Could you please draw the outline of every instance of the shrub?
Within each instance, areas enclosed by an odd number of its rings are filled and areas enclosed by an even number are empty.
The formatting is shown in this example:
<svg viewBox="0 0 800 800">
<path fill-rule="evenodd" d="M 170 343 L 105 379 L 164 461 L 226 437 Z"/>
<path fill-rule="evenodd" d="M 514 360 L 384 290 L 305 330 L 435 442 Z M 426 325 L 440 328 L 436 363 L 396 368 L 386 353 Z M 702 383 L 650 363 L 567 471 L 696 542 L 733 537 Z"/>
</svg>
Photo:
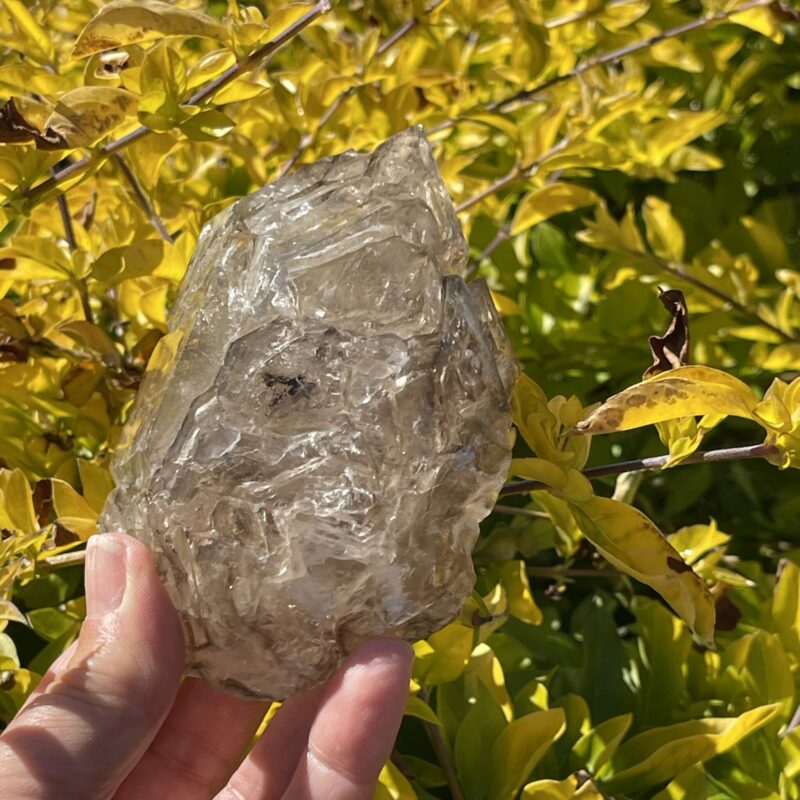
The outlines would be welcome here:
<svg viewBox="0 0 800 800">
<path fill-rule="evenodd" d="M 55 657 L 76 637 L 83 614 L 82 549 L 111 486 L 107 463 L 153 350 L 166 330 L 167 312 L 203 224 L 227 204 L 300 164 L 351 148 L 368 148 L 411 123 L 425 125 L 472 249 L 471 274 L 487 278 L 525 371 L 516 391 L 514 479 L 487 522 L 475 554 L 477 587 L 461 618 L 417 646 L 415 680 L 396 754 L 381 776 L 380 798 L 680 798 L 799 798 L 800 734 L 797 730 L 800 578 L 796 525 L 800 502 L 790 470 L 800 464 L 800 316 L 799 229 L 800 16 L 792 5 L 764 0 L 490 0 L 352 0 L 333 5 L 209 2 L 5 0 L 0 12 L 0 195 L 0 620 L 0 714 L 8 721 Z"/>
</svg>

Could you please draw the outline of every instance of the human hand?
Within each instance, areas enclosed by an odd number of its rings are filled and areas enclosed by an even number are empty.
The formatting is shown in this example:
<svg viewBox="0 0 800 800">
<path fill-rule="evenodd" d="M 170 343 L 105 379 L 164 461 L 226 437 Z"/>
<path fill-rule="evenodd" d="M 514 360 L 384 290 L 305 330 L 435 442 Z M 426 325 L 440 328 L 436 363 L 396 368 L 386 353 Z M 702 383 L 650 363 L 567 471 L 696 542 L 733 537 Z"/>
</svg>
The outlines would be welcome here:
<svg viewBox="0 0 800 800">
<path fill-rule="evenodd" d="M 228 695 L 195 678 L 180 681 L 184 660 L 184 641 L 179 619 L 156 572 L 153 556 L 143 544 L 123 534 L 105 534 L 89 540 L 86 564 L 87 615 L 78 640 L 61 655 L 0 738 L 0 795 L 6 800 L 251 800 L 370 800 L 378 774 L 390 753 L 404 710 L 413 655 L 406 643 L 385 639 L 370 641 L 350 657 L 328 684 L 284 703 L 251 753 L 244 754 L 269 705 Z"/>
</svg>

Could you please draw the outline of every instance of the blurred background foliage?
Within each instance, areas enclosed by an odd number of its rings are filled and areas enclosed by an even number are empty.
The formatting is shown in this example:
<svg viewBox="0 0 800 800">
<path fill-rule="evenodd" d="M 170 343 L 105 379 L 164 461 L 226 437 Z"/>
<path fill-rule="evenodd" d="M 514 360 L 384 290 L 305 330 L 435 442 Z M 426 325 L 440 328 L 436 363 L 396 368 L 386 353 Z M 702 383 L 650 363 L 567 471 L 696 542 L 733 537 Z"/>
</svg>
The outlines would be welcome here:
<svg viewBox="0 0 800 800">
<path fill-rule="evenodd" d="M 487 278 L 527 376 L 516 398 L 518 476 L 541 479 L 536 491 L 503 497 L 486 523 L 475 554 L 477 590 L 458 621 L 418 645 L 415 678 L 395 755 L 382 774 L 378 798 L 481 800 L 524 798 L 799 798 L 800 556 L 797 527 L 800 504 L 796 475 L 758 458 L 676 466 L 700 445 L 727 449 L 760 443 L 758 422 L 778 448 L 782 467 L 797 463 L 800 355 L 800 13 L 793 3 L 731 0 L 347 0 L 331 4 L 207 1 L 4 0 L 0 10 L 0 558 L 0 718 L 8 722 L 55 657 L 76 637 L 84 613 L 81 552 L 111 486 L 108 461 L 154 348 L 167 329 L 168 311 L 203 224 L 230 202 L 304 163 L 351 148 L 367 149 L 412 123 L 425 126 L 471 247 L 470 275 Z M 688 418 L 593 438 L 567 435 L 589 407 L 637 383 L 652 360 L 647 338 L 669 324 L 657 287 L 679 289 L 686 295 L 692 336 L 688 362 L 733 375 L 756 404 L 777 377 L 767 412 L 695 422 Z M 667 452 L 675 469 L 601 476 L 588 491 L 578 471 Z M 651 522 L 629 509 L 603 531 L 589 518 L 611 498 L 645 512 Z M 665 559 L 692 595 L 678 603 Z M 658 563 L 645 585 L 630 578 L 652 556 Z"/>
</svg>

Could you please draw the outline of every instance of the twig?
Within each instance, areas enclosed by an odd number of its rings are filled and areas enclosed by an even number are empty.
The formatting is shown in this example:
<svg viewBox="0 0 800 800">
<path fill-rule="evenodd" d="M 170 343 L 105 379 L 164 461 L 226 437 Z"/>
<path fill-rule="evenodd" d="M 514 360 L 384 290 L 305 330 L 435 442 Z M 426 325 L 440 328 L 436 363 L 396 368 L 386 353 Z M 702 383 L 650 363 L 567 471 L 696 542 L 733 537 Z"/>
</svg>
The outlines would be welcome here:
<svg viewBox="0 0 800 800">
<path fill-rule="evenodd" d="M 786 342 L 796 342 L 798 339 L 762 317 L 757 311 L 742 303 L 726 293 L 692 275 L 682 266 L 665 261 L 648 252 L 626 248 L 626 252 L 633 256 L 646 259 L 662 270 L 694 286 L 724 302 L 742 314 L 777 334 Z"/>
<path fill-rule="evenodd" d="M 430 722 L 422 721 L 445 776 L 452 800 L 465 800 L 464 792 L 460 785 L 450 753 L 438 727 Z M 420 698 L 429 704 L 429 695 L 425 689 L 421 688 L 419 692 Z"/>
<path fill-rule="evenodd" d="M 611 578 L 619 577 L 621 573 L 615 569 L 609 568 L 600 569 L 584 568 L 552 567 L 540 567 L 530 566 L 526 568 L 526 573 L 532 577 L 553 578 L 553 579 L 562 578 L 602 577 Z"/>
<path fill-rule="evenodd" d="M 461 212 L 466 210 L 522 177 L 533 177 L 545 161 L 551 158 L 575 140 L 565 136 L 554 145 L 529 164 L 524 166 L 516 165 L 507 173 L 479 192 L 463 201 L 456 206 L 456 211 Z"/>
<path fill-rule="evenodd" d="M 297 162 L 302 155 L 314 142 L 322 130 L 336 113 L 344 102 L 355 93 L 357 87 L 353 86 L 343 90 L 333 101 L 324 112 L 320 118 L 314 131 L 305 134 L 290 157 L 282 166 L 280 172 L 281 176 L 285 175 Z M 399 27 L 377 46 L 373 57 L 380 57 L 405 36 L 421 24 L 421 20 L 413 16 Z M 436 0 L 425 9 L 425 14 L 430 14 L 446 1 L 444 0 Z M 363 76 L 364 69 L 372 60 L 359 66 L 357 73 L 359 77 Z"/>
<path fill-rule="evenodd" d="M 147 197 L 140 183 L 130 168 L 127 162 L 119 152 L 115 152 L 112 157 L 131 187 L 136 198 L 142 208 L 145 212 L 154 227 L 165 241 L 173 244 L 174 240 L 164 224 Z"/>
<path fill-rule="evenodd" d="M 579 76 L 596 67 L 612 63 L 666 40 L 679 37 L 717 22 L 723 22 L 740 13 L 759 7 L 768 5 L 774 0 L 752 0 L 735 8 L 724 11 L 720 10 L 706 16 L 668 29 L 639 41 L 586 59 L 577 64 L 573 69 L 550 78 L 529 89 L 519 91 L 503 99 L 468 110 L 458 117 L 446 120 L 426 130 L 429 136 L 455 126 L 460 120 L 479 111 L 504 113 L 516 105 L 526 105 L 532 102 L 537 95 L 563 82 Z"/>
<path fill-rule="evenodd" d="M 74 253 L 78 248 L 69 208 L 67 197 L 63 193 L 58 195 L 57 202 L 64 229 L 65 238 L 69 247 L 70 252 Z M 91 323 L 95 321 L 91 305 L 87 282 L 85 278 L 81 278 L 74 281 L 74 284 L 79 296 L 85 320 Z"/>
<path fill-rule="evenodd" d="M 245 73 L 254 70 L 316 19 L 330 10 L 332 0 L 319 0 L 307 13 L 293 23 L 277 36 L 256 50 L 249 56 L 233 65 L 216 78 L 203 86 L 181 105 L 188 106 L 200 104 L 236 78 Z M 119 152 L 132 143 L 150 134 L 152 130 L 142 126 L 119 138 L 104 145 L 96 152 L 58 171 L 45 181 L 22 193 L 30 206 L 35 205 L 53 190 L 58 188 L 63 181 L 83 173 L 109 155 Z"/>
<path fill-rule="evenodd" d="M 493 508 L 493 512 L 501 513 L 505 514 L 522 516 L 534 519 L 550 519 L 549 515 L 544 512 L 536 511 L 531 509 L 523 508 L 501 504 L 495 504 Z"/>
<path fill-rule="evenodd" d="M 699 451 L 691 454 L 681 461 L 679 465 L 760 458 L 768 458 L 777 453 L 775 445 L 761 443 L 754 445 L 721 449 L 710 451 Z M 670 456 L 664 455 L 599 466 L 584 470 L 583 475 L 589 479 L 629 472 L 661 469 L 668 463 Z M 549 487 L 545 483 L 528 480 L 509 483 L 500 490 L 500 496 L 524 493 Z"/>
<path fill-rule="evenodd" d="M 84 564 L 86 553 L 85 550 L 74 551 L 37 559 L 37 571 L 50 571 L 72 566 Z"/>
</svg>

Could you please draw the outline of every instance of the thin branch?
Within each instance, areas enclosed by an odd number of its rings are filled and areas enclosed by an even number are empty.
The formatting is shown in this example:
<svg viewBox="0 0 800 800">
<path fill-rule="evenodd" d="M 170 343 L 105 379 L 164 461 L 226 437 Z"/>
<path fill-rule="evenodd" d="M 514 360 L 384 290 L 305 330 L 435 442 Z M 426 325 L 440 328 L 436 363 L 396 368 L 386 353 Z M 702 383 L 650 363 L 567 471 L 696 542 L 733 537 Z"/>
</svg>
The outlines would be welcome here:
<svg viewBox="0 0 800 800">
<path fill-rule="evenodd" d="M 85 549 L 78 551 L 74 551 L 37 559 L 37 571 L 51 571 L 67 567 L 84 564 L 86 553 Z"/>
<path fill-rule="evenodd" d="M 523 106 L 531 103 L 543 92 L 559 84 L 581 75 L 596 67 L 613 63 L 669 39 L 677 38 L 715 23 L 727 21 L 733 16 L 755 8 L 769 5 L 774 0 L 751 0 L 735 8 L 724 11 L 719 11 L 663 31 L 640 41 L 591 57 L 580 62 L 572 69 L 543 81 L 532 88 L 519 91 L 503 99 L 473 108 L 456 118 L 446 120 L 426 130 L 428 136 L 454 127 L 461 119 L 479 111 L 505 113 L 515 106 Z"/>
<path fill-rule="evenodd" d="M 57 203 L 62 221 L 66 240 L 71 253 L 74 253 L 78 248 L 67 198 L 63 193 L 58 195 L 57 199 Z M 87 282 L 85 278 L 81 278 L 74 281 L 74 285 L 78 293 L 86 322 L 94 323 L 94 315 L 91 306 L 90 296 Z"/>
<path fill-rule="evenodd" d="M 331 10 L 331 0 L 319 0 L 309 11 L 273 39 L 254 51 L 251 55 L 233 65 L 216 78 L 203 86 L 181 105 L 188 106 L 200 104 L 207 100 L 219 90 L 241 75 L 254 70 L 267 61 L 278 50 L 319 17 Z M 89 155 L 58 171 L 45 181 L 22 193 L 30 206 L 35 205 L 63 182 L 85 172 L 108 156 L 120 151 L 132 143 L 150 134 L 152 130 L 142 126 L 119 138 L 104 145 L 95 153 Z"/>
<path fill-rule="evenodd" d="M 493 508 L 493 512 L 512 515 L 523 516 L 527 518 L 538 519 L 551 519 L 547 513 L 525 508 L 510 506 L 502 504 L 495 504 Z"/>
<path fill-rule="evenodd" d="M 465 211 L 498 191 L 513 183 L 518 179 L 533 177 L 545 161 L 551 158 L 575 140 L 565 136 L 554 145 L 526 166 L 515 165 L 510 171 L 476 194 L 464 200 L 455 207 L 457 212 Z"/>
<path fill-rule="evenodd" d="M 679 465 L 760 458 L 768 459 L 778 452 L 774 445 L 761 443 L 754 445 L 721 449 L 710 451 L 698 451 L 686 457 Z M 599 466 L 584 470 L 583 475 L 590 479 L 630 472 L 661 469 L 668 463 L 670 456 L 664 455 Z M 500 496 L 525 493 L 541 489 L 548 488 L 547 484 L 537 481 L 517 481 L 505 485 L 500 492 Z"/>
<path fill-rule="evenodd" d="M 345 89 L 337 96 L 324 112 L 320 118 L 314 131 L 305 134 L 290 157 L 281 167 L 280 176 L 285 175 L 297 162 L 302 155 L 315 141 L 320 133 L 346 100 L 350 98 L 355 92 L 357 87 L 353 86 Z M 377 46 L 373 58 L 381 56 L 411 31 L 418 27 L 422 23 L 418 17 L 412 17 L 399 27 Z M 436 0 L 425 9 L 425 14 L 430 14 L 447 0 Z M 359 67 L 357 73 L 359 77 L 363 77 L 364 69 L 373 59 Z"/>
<path fill-rule="evenodd" d="M 616 578 L 622 574 L 615 569 L 609 568 L 598 569 L 586 568 L 550 567 L 542 567 L 528 566 L 526 569 L 528 576 L 554 579 L 565 578 L 595 578 L 599 577 L 608 578 Z"/>
<path fill-rule="evenodd" d="M 164 240 L 170 243 L 174 242 L 173 238 L 150 202 L 141 185 L 123 156 L 119 152 L 115 152 L 112 157 L 129 184 L 138 202 L 150 220 L 153 226 Z"/>
<path fill-rule="evenodd" d="M 696 287 L 729 305 L 743 315 L 748 317 L 758 324 L 764 326 L 778 335 L 786 342 L 796 342 L 797 338 L 765 319 L 755 310 L 715 287 L 692 275 L 682 266 L 665 261 L 648 252 L 626 249 L 628 253 L 633 256 L 646 259 L 662 270 Z"/>
<path fill-rule="evenodd" d="M 460 784 L 451 756 L 438 726 L 426 721 L 422 721 L 445 776 L 452 800 L 465 800 L 465 796 Z M 420 688 L 419 697 L 429 704 L 429 696 L 425 688 Z"/>
</svg>

